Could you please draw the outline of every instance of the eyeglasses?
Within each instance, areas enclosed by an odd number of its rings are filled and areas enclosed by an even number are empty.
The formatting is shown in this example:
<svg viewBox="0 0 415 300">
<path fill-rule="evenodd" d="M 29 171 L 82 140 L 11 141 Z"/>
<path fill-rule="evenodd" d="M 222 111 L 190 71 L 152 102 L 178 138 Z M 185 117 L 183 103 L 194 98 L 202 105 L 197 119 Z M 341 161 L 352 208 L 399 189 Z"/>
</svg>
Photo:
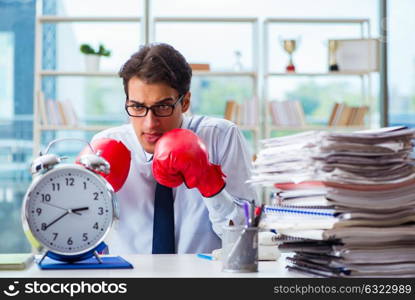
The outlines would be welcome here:
<svg viewBox="0 0 415 300">
<path fill-rule="evenodd" d="M 172 115 L 174 110 L 177 103 L 183 99 L 184 95 L 179 95 L 178 99 L 172 104 L 158 104 L 150 106 L 149 107 L 138 103 L 134 103 L 129 105 L 126 103 L 130 100 L 126 100 L 125 108 L 128 115 L 132 117 L 145 117 L 150 109 L 154 115 L 158 117 L 168 117 Z M 168 98 L 164 100 L 169 100 L 169 98 Z"/>
</svg>

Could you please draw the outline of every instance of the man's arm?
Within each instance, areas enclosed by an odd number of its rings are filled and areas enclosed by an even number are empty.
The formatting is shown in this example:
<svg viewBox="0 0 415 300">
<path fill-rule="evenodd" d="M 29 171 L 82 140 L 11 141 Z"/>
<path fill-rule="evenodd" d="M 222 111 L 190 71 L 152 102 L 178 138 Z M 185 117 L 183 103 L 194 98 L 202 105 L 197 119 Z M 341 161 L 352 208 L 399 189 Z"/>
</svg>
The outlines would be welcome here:
<svg viewBox="0 0 415 300">
<path fill-rule="evenodd" d="M 245 183 L 251 176 L 251 164 L 252 166 L 251 155 L 243 136 L 239 129 L 235 126 L 231 126 L 224 134 L 217 137 L 216 146 L 218 150 L 215 158 L 221 166 L 223 171 L 226 175 L 226 185 L 224 190 L 216 196 L 209 198 L 203 197 L 204 201 L 209 213 L 209 217 L 212 224 L 212 228 L 219 237 L 222 237 L 223 231 L 223 226 L 228 225 L 230 219 L 236 225 L 241 225 L 245 224 L 245 216 L 241 206 L 244 200 L 256 200 L 256 193 L 253 187 Z"/>
</svg>

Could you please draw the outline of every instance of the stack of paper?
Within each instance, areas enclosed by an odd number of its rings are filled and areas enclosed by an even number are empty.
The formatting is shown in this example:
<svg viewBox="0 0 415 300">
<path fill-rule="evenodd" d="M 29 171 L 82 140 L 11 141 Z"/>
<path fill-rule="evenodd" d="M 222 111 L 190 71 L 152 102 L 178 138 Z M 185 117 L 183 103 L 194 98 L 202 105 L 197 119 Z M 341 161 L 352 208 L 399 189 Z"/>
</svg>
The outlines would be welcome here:
<svg viewBox="0 0 415 300">
<path fill-rule="evenodd" d="M 258 153 L 257 158 L 254 163 L 253 175 L 248 182 L 255 184 L 259 184 L 269 186 L 273 186 L 275 183 L 300 182 L 316 178 L 317 174 L 315 173 L 316 169 L 313 167 L 314 163 L 312 156 L 317 150 L 318 143 L 324 133 L 311 131 L 290 136 L 268 139 L 262 141 L 262 150 Z"/>
<path fill-rule="evenodd" d="M 388 130 L 384 129 L 351 133 L 328 133 L 320 146 L 317 154 L 313 158 L 316 162 L 316 167 L 323 172 L 323 180 L 347 184 L 371 184 L 375 185 L 384 184 L 397 184 L 415 178 L 414 168 L 411 157 L 412 145 L 411 141 L 414 136 L 414 130 L 401 127 L 393 127 Z"/>
<path fill-rule="evenodd" d="M 275 194 L 273 203 L 265 208 L 266 215 L 261 226 L 268 229 L 274 229 L 280 234 L 288 238 L 278 246 L 281 251 L 296 252 L 290 259 L 289 269 L 322 276 L 347 277 L 415 277 L 415 173 L 412 156 L 412 140 L 415 136 L 415 131 L 404 127 L 395 127 L 371 131 L 365 131 L 350 133 L 306 133 L 292 138 L 264 140 L 265 149 L 257 156 L 262 159 L 255 166 L 256 171 L 251 181 L 260 184 L 268 185 L 273 181 L 280 190 Z M 320 181 L 327 189 L 298 189 L 307 182 Z M 284 169 L 277 165 L 282 162 Z M 296 167 L 297 162 L 302 168 Z"/>
</svg>

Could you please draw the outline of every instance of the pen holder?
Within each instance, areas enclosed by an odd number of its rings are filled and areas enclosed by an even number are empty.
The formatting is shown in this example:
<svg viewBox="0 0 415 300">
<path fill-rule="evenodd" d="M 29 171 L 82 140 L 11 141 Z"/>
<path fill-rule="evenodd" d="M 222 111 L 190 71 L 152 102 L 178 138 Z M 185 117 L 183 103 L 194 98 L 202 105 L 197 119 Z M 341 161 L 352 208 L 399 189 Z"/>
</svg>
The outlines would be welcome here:
<svg viewBox="0 0 415 300">
<path fill-rule="evenodd" d="M 224 231 L 222 241 L 222 271 L 229 272 L 235 272 L 239 273 L 246 272 L 258 272 L 258 227 L 234 226 L 224 226 Z"/>
</svg>

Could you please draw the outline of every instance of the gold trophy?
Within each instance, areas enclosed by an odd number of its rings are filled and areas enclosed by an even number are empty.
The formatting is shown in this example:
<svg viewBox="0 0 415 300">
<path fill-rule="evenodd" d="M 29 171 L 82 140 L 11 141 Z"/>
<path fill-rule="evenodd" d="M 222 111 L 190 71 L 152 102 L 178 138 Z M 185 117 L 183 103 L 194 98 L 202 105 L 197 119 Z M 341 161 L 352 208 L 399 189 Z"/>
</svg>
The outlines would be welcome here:
<svg viewBox="0 0 415 300">
<path fill-rule="evenodd" d="M 329 71 L 339 71 L 339 67 L 337 63 L 336 54 L 338 47 L 338 42 L 335 40 L 329 40 L 328 44 L 329 54 Z"/>
<path fill-rule="evenodd" d="M 286 39 L 284 40 L 280 40 L 284 49 L 289 55 L 289 62 L 287 66 L 286 67 L 286 71 L 289 72 L 295 72 L 295 66 L 294 66 L 292 57 L 293 53 L 296 49 L 297 45 L 297 40 L 290 39 Z"/>
</svg>

